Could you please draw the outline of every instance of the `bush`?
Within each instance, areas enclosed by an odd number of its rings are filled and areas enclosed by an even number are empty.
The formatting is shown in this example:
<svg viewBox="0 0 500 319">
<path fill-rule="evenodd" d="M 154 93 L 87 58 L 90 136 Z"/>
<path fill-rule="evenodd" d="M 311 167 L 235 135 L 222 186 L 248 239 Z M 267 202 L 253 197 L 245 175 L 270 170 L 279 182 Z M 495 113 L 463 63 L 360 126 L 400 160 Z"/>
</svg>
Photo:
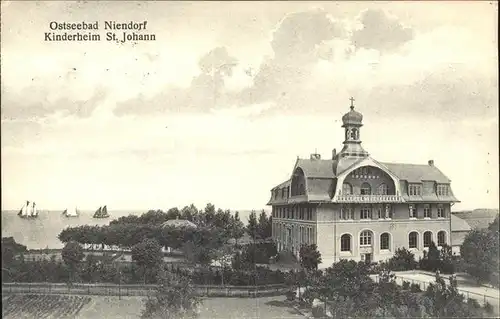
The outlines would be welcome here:
<svg viewBox="0 0 500 319">
<path fill-rule="evenodd" d="M 405 290 L 409 290 L 410 288 L 410 282 L 406 281 L 403 281 L 402 285 L 402 289 Z"/>
<path fill-rule="evenodd" d="M 393 257 L 388 260 L 387 265 L 391 271 L 398 271 L 411 270 L 415 269 L 417 264 L 414 254 L 405 248 L 398 248 L 395 253 Z"/>
<path fill-rule="evenodd" d="M 422 291 L 419 284 L 415 283 L 413 283 L 412 285 L 411 283 L 410 290 L 413 293 L 423 292 Z"/>
<path fill-rule="evenodd" d="M 484 306 L 484 309 L 487 314 L 493 314 L 494 309 L 492 305 L 488 302 L 486 302 Z"/>
<path fill-rule="evenodd" d="M 286 295 L 286 299 L 289 301 L 294 301 L 296 297 L 296 292 L 294 290 L 291 290 L 287 291 L 285 295 Z"/>
</svg>

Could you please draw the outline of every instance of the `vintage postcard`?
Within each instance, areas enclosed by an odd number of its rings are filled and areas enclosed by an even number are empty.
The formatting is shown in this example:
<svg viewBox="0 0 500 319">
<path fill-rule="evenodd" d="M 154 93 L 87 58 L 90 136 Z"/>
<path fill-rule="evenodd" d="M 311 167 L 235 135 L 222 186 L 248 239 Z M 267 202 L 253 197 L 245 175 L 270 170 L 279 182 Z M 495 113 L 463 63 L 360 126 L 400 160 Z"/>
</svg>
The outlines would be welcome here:
<svg viewBox="0 0 500 319">
<path fill-rule="evenodd" d="M 2 311 L 5 318 L 342 318 L 499 317 L 498 5 L 497 1 L 329 1 L 192 1 L 1 1 L 1 95 Z"/>
</svg>

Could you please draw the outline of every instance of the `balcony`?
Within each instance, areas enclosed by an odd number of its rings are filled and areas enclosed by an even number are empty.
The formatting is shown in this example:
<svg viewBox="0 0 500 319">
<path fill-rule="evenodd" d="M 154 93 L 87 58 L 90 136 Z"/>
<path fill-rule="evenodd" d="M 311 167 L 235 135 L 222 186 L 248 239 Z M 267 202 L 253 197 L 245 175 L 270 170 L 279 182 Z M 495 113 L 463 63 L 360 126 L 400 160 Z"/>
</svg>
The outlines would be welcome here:
<svg viewBox="0 0 500 319">
<path fill-rule="evenodd" d="M 335 202 L 342 203 L 399 203 L 404 202 L 403 197 L 398 195 L 338 195 Z"/>
</svg>

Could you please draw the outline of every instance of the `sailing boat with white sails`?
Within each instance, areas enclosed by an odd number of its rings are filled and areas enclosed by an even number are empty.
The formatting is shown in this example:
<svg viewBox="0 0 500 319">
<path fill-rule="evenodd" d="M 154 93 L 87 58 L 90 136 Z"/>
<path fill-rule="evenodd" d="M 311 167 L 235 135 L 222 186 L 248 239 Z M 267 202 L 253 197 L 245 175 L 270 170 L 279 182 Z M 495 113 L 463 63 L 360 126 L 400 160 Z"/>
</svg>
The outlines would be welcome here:
<svg viewBox="0 0 500 319">
<path fill-rule="evenodd" d="M 93 216 L 93 218 L 108 218 L 110 216 L 108 212 L 107 211 L 107 207 L 105 204 L 103 207 L 99 207 L 99 208 L 95 213 Z"/>
<path fill-rule="evenodd" d="M 26 201 L 26 203 L 21 209 L 18 213 L 18 217 L 19 216 L 22 218 L 34 218 L 38 217 L 38 211 L 36 207 L 36 203 L 34 202 L 31 203 L 31 205 L 30 205 L 30 201 Z"/>
<path fill-rule="evenodd" d="M 78 217 L 79 215 L 78 209 L 76 207 L 73 209 L 65 209 L 62 214 L 66 217 Z"/>
</svg>

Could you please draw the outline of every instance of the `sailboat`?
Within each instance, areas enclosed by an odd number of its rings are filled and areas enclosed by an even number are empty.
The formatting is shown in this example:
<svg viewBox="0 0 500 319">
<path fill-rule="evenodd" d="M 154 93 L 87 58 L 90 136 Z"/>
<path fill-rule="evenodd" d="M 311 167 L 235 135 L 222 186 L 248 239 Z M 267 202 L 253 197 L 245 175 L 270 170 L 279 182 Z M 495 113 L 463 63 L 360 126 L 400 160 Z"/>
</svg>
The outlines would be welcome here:
<svg viewBox="0 0 500 319">
<path fill-rule="evenodd" d="M 76 207 L 73 209 L 65 209 L 62 214 L 66 217 L 78 217 L 79 215 L 77 208 Z"/>
<path fill-rule="evenodd" d="M 22 218 L 34 218 L 38 217 L 38 211 L 36 207 L 36 203 L 34 201 L 30 206 L 30 201 L 26 201 L 26 203 L 21 209 L 18 213 L 18 217 L 19 216 Z"/>
<path fill-rule="evenodd" d="M 99 207 L 99 208 L 95 213 L 93 216 L 93 218 L 108 218 L 109 216 L 108 212 L 107 211 L 107 207 L 105 204 L 103 207 Z"/>
</svg>

